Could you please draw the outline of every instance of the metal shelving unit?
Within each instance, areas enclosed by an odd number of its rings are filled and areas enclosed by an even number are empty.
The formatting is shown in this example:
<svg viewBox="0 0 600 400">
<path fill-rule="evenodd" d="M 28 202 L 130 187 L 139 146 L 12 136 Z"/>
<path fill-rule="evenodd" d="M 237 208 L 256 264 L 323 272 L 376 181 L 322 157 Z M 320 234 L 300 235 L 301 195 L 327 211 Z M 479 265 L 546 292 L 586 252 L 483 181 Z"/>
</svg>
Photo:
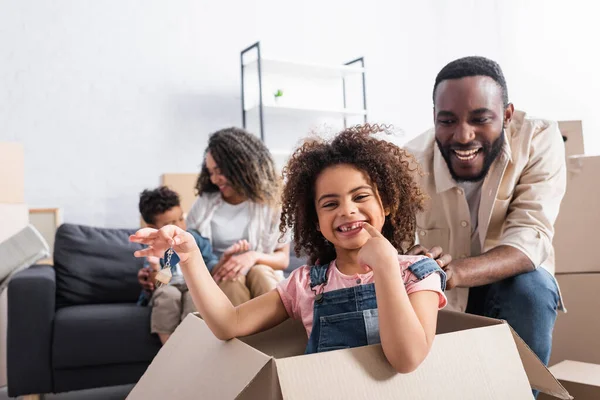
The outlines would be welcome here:
<svg viewBox="0 0 600 400">
<path fill-rule="evenodd" d="M 261 52 L 260 42 L 257 42 L 240 52 L 242 124 L 245 129 L 247 124 L 247 113 L 257 111 L 260 128 L 260 137 L 264 142 L 265 138 L 264 120 L 266 112 L 276 111 L 299 112 L 306 112 L 323 114 L 338 115 L 342 117 L 346 128 L 348 116 L 363 116 L 364 122 L 367 121 L 365 66 L 364 58 L 360 57 L 342 65 L 328 65 L 305 63 L 262 57 Z M 263 86 L 266 76 L 269 72 L 301 76 L 308 76 L 312 75 L 334 79 L 341 79 L 342 87 L 342 101 L 343 107 L 338 108 L 332 107 L 316 107 L 309 105 L 289 105 L 265 104 L 263 94 Z M 347 108 L 346 80 L 351 76 L 361 75 L 362 83 L 362 109 Z M 246 100 L 246 72 L 257 73 L 258 97 L 257 101 L 251 103 Z M 255 52 L 256 58 L 249 61 L 245 60 L 250 52 Z"/>
</svg>

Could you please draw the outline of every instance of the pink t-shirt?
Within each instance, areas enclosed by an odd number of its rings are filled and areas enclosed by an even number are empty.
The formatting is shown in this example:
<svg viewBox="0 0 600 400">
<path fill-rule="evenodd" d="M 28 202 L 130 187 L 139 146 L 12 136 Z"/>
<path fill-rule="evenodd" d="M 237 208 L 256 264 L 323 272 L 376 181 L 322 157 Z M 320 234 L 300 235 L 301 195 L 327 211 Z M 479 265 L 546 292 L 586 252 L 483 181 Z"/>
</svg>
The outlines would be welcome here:
<svg viewBox="0 0 600 400">
<path fill-rule="evenodd" d="M 310 266 L 306 265 L 293 271 L 289 277 L 278 285 L 277 289 L 288 314 L 292 318 L 301 320 L 309 337 L 312 330 L 315 294 L 310 287 Z M 411 256 L 399 255 L 398 258 L 407 294 L 425 290 L 437 292 L 439 296 L 439 309 L 445 307 L 447 300 L 441 288 L 441 279 L 439 273 L 434 273 L 419 281 L 415 275 L 407 267 L 426 257 L 422 256 Z M 354 287 L 363 284 L 374 283 L 373 272 L 350 276 L 342 274 L 338 269 L 334 259 L 327 272 L 327 283 L 324 287 L 323 293 L 339 289 Z M 320 287 L 315 288 L 320 294 Z"/>
</svg>

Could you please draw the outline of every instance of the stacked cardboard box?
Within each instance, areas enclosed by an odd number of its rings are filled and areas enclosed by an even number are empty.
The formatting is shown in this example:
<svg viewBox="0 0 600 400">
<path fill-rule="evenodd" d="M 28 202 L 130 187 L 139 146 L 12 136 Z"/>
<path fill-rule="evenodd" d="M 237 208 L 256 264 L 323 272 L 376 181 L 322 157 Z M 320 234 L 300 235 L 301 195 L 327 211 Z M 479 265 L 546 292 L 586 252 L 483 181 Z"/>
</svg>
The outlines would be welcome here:
<svg viewBox="0 0 600 400">
<path fill-rule="evenodd" d="M 600 258 L 596 256 L 594 251 L 600 237 L 597 233 L 597 228 L 600 224 L 600 156 L 571 156 L 568 160 L 568 179 L 567 192 L 561 206 L 560 213 L 555 225 L 556 231 L 554 241 L 556 252 L 556 275 L 568 312 L 559 314 L 554 333 L 554 343 L 551 365 L 567 359 L 600 364 L 600 347 L 596 344 L 600 336 L 600 319 L 597 311 L 600 307 L 600 297 L 597 292 L 600 285 Z"/>
<path fill-rule="evenodd" d="M 0 143 L 0 243 L 22 230 L 28 223 L 28 209 L 24 200 L 24 150 L 22 145 L 17 143 Z M 0 386 L 6 386 L 6 339 L 7 317 L 7 298 L 6 291 L 0 294 Z"/>
<path fill-rule="evenodd" d="M 600 319 L 597 314 L 600 307 L 600 297 L 597 292 L 600 285 L 600 257 L 596 256 L 594 250 L 600 238 L 596 231 L 600 223 L 600 156 L 584 156 L 581 123 L 577 121 L 569 121 L 561 124 L 561 131 L 567 138 L 565 143 L 567 156 L 567 190 L 555 226 L 554 246 L 556 253 L 556 277 L 567 309 L 566 313 L 559 313 L 553 335 L 553 346 L 550 364 L 556 367 L 560 378 L 564 376 L 576 382 L 578 375 L 585 377 L 589 369 L 600 368 L 600 357 L 600 347 L 597 342 L 600 337 Z M 566 360 L 591 363 L 592 367 L 586 366 L 580 363 L 562 362 Z M 596 380 L 597 398 L 600 398 L 600 381 Z"/>
</svg>

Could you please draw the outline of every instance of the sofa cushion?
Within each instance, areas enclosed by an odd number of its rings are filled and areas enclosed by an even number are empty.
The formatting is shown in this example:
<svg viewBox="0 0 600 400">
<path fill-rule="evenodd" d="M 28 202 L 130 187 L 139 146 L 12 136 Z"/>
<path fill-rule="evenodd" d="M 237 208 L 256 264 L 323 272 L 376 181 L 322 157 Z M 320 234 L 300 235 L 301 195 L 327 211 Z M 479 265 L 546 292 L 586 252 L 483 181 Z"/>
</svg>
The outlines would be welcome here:
<svg viewBox="0 0 600 400">
<path fill-rule="evenodd" d="M 105 305 L 87 305 L 67 307 L 57 310 L 55 317 L 52 355 L 54 369 L 146 362 L 150 363 L 160 348 L 159 337 L 150 333 L 150 318 L 151 308 L 138 306 L 134 304 L 107 304 Z"/>
<path fill-rule="evenodd" d="M 70 224 L 63 224 L 57 230 L 54 248 L 54 265 L 56 272 L 57 307 L 86 304 L 136 302 L 141 289 L 137 279 L 137 272 L 143 265 L 143 259 L 135 258 L 132 252 L 143 247 L 138 244 L 130 243 L 127 238 L 136 230 L 99 228 Z"/>
</svg>

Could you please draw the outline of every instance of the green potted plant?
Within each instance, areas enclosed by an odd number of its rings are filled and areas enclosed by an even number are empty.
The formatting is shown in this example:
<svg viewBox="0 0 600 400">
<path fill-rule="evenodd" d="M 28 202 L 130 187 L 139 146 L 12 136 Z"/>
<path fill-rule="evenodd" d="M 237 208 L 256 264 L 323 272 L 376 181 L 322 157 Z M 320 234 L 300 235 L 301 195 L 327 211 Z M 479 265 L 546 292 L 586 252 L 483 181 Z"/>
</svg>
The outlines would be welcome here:
<svg viewBox="0 0 600 400">
<path fill-rule="evenodd" d="M 274 94 L 274 98 L 275 104 L 279 104 L 281 99 L 283 95 L 283 91 L 280 89 L 278 89 Z"/>
</svg>

